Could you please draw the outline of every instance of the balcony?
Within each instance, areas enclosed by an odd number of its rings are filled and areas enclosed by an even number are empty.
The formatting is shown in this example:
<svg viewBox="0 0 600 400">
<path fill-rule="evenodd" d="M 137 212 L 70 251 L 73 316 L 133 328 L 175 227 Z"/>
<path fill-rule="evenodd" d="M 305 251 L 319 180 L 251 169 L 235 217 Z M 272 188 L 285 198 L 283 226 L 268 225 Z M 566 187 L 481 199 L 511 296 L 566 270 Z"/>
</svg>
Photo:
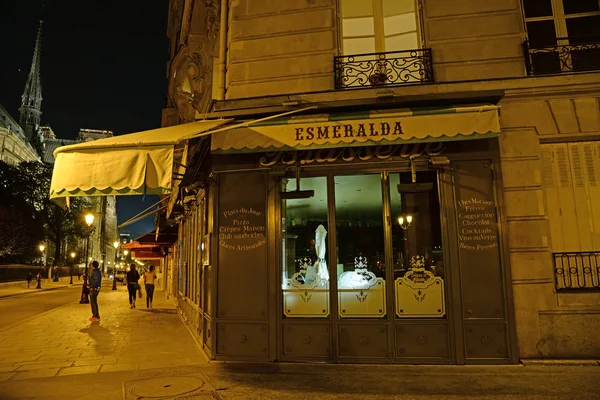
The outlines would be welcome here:
<svg viewBox="0 0 600 400">
<path fill-rule="evenodd" d="M 413 50 L 340 56 L 334 58 L 335 88 L 340 89 L 393 86 L 411 84 L 420 84 L 433 82 L 433 73 L 431 48 Z"/>
<path fill-rule="evenodd" d="M 596 37 L 578 38 L 557 38 L 555 44 L 534 46 L 528 41 L 523 42 L 523 48 L 527 72 L 528 75 L 541 75 L 567 73 L 600 70 L 600 38 Z"/>
<path fill-rule="evenodd" d="M 595 252 L 575 252 L 553 253 L 553 257 L 555 280 L 556 289 L 558 292 L 567 291 L 587 291 L 591 290 L 600 291 L 600 251 Z"/>
</svg>

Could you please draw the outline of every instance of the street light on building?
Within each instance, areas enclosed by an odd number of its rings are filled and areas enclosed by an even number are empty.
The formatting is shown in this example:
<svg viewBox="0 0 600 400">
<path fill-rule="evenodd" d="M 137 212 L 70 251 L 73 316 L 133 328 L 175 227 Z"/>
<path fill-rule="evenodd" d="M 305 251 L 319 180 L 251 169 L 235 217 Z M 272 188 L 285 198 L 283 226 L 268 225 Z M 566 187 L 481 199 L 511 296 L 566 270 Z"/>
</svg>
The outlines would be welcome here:
<svg viewBox="0 0 600 400">
<path fill-rule="evenodd" d="M 70 283 L 72 286 L 73 282 L 73 273 L 74 259 L 76 255 L 76 253 L 75 252 L 71 252 L 70 255 L 71 259 L 70 272 Z"/>
<path fill-rule="evenodd" d="M 94 230 L 93 224 L 94 220 L 94 215 L 90 213 L 85 215 L 85 221 L 88 227 L 86 243 L 86 263 L 84 273 L 81 298 L 80 300 L 80 304 L 88 304 L 89 300 L 88 293 L 89 295 L 88 287 L 89 261 L 91 261 L 91 257 L 89 257 L 89 241 L 92 234 Z"/>
<path fill-rule="evenodd" d="M 115 249 L 114 266 L 113 271 L 113 283 L 112 290 L 117 290 L 116 280 L 117 266 L 117 251 L 119 247 L 119 242 L 117 241 L 116 240 L 113 244 L 113 245 Z"/>
</svg>

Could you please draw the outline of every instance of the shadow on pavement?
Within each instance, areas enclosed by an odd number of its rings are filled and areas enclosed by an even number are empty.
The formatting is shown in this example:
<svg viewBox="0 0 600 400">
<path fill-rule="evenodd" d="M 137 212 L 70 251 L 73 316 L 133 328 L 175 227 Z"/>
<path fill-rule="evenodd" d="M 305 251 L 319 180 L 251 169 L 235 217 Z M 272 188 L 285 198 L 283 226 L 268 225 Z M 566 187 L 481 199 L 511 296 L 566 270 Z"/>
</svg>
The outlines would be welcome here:
<svg viewBox="0 0 600 400">
<path fill-rule="evenodd" d="M 113 336 L 112 332 L 108 329 L 104 327 L 97 322 L 92 322 L 88 328 L 83 328 L 79 330 L 82 333 L 86 334 L 95 341 L 95 349 L 99 354 L 105 355 L 112 354 L 111 350 L 105 347 L 110 344 L 113 340 Z"/>
<path fill-rule="evenodd" d="M 146 309 L 141 308 L 137 310 L 139 311 L 156 314 L 177 314 L 177 310 L 175 309 L 162 309 L 158 308 Z"/>
<path fill-rule="evenodd" d="M 559 369 L 527 370 L 508 367 L 479 367 L 468 368 L 457 366 L 448 367 L 440 366 L 411 366 L 307 364 L 264 364 L 225 363 L 214 365 L 204 372 L 216 387 L 233 387 L 250 392 L 254 390 L 263 390 L 276 391 L 284 386 L 289 393 L 319 393 L 351 396 L 355 394 L 387 396 L 404 396 L 412 398 L 424 395 L 435 396 L 459 396 L 492 399 L 496 399 L 501 397 L 546 399 L 551 398 L 573 398 L 582 399 L 595 392 L 591 387 L 597 385 L 600 370 L 590 367 L 589 372 L 570 375 L 573 379 L 568 385 L 548 385 L 548 380 L 559 381 L 566 372 Z M 567 397 L 575 390 L 579 391 L 577 397 Z"/>
</svg>

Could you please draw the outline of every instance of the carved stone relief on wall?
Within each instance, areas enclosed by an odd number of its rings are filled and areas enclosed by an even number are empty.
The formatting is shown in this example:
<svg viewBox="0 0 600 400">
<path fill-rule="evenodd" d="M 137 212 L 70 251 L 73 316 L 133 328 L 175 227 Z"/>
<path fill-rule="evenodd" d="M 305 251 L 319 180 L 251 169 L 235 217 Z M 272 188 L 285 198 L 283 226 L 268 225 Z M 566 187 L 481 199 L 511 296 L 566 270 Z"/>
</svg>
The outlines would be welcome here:
<svg viewBox="0 0 600 400">
<path fill-rule="evenodd" d="M 174 59 L 172 65 L 172 71 L 169 88 L 169 96 L 177 109 L 181 122 L 186 122 L 193 121 L 196 107 L 200 106 L 207 93 L 210 93 L 210 74 L 211 66 L 201 54 L 191 51 L 189 47 L 185 46 L 180 49 L 179 53 Z"/>
<path fill-rule="evenodd" d="M 218 40 L 219 24 L 219 3 L 214 0 L 179 0 L 178 4 L 173 0 L 171 4 L 171 11 L 172 15 L 177 11 L 180 15 L 179 24 L 180 37 L 177 43 L 178 49 L 172 57 L 169 73 L 169 101 L 177 110 L 177 114 L 181 122 L 193 121 L 197 110 L 201 112 L 206 112 L 210 103 L 212 92 L 212 80 L 213 58 Z"/>
</svg>

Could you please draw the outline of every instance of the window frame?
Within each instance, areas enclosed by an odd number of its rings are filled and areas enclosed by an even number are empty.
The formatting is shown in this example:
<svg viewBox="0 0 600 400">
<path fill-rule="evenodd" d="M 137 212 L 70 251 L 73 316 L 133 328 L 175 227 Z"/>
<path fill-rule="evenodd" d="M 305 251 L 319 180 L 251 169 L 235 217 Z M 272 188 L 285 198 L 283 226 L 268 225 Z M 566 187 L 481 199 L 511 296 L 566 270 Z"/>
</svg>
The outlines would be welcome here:
<svg viewBox="0 0 600 400">
<path fill-rule="evenodd" d="M 567 19 L 591 16 L 600 16 L 600 11 L 588 12 L 572 14 L 565 14 L 564 11 L 563 0 L 550 0 L 552 8 L 552 16 L 532 17 L 527 17 L 525 13 L 525 3 L 529 0 L 520 0 L 521 4 L 521 11 L 523 19 L 524 31 L 526 39 L 529 40 L 529 33 L 527 27 L 528 22 L 548 21 L 553 20 L 557 42 L 556 45 L 566 45 L 570 44 L 568 31 L 567 28 Z M 598 0 L 599 6 L 600 9 L 600 0 Z"/>
<path fill-rule="evenodd" d="M 384 19 L 383 12 L 383 0 L 363 0 L 365 1 L 373 1 L 374 36 L 375 46 L 375 54 L 390 52 L 416 50 L 425 49 L 425 38 L 423 25 L 422 4 L 422 0 L 413 0 L 415 5 L 417 44 L 417 49 L 401 49 L 389 50 L 385 49 Z M 345 54 L 343 44 L 344 40 L 343 25 L 343 0 L 336 0 L 337 31 L 338 49 L 338 56 L 347 56 L 356 54 Z M 351 38 L 367 38 L 372 36 L 354 36 Z"/>
</svg>

